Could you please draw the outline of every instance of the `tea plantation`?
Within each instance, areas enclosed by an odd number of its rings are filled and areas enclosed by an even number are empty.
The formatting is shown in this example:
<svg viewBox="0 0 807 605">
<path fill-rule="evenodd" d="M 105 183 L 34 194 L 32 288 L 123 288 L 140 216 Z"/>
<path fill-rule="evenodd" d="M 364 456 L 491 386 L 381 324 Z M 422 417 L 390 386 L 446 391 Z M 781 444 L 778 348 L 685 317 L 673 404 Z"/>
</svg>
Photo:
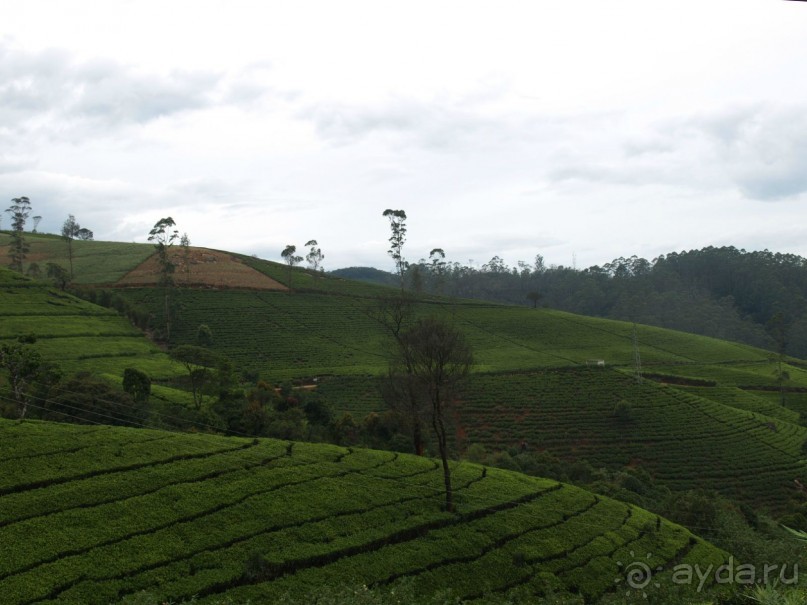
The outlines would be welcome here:
<svg viewBox="0 0 807 605">
<path fill-rule="evenodd" d="M 198 596 L 202 602 L 223 596 L 256 603 L 271 602 L 286 594 L 303 595 L 317 585 L 348 583 L 382 586 L 410 577 L 423 595 L 451 585 L 458 596 L 471 598 L 520 586 L 537 595 L 550 589 L 575 593 L 593 601 L 620 588 L 624 562 L 640 559 L 665 571 L 653 577 L 660 582 L 678 564 L 720 565 L 727 555 L 685 530 L 643 510 L 563 484 L 465 463 L 453 465 L 458 507 L 454 514 L 442 511 L 441 474 L 434 460 L 395 453 L 261 439 L 254 440 L 120 428 L 0 420 L 0 496 L 4 505 L 0 509 L 0 594 L 6 603 L 110 603 L 143 590 L 174 600 Z"/>
<path fill-rule="evenodd" d="M 129 367 L 137 368 L 157 380 L 171 378 L 184 371 L 127 320 L 114 311 L 92 304 L 40 282 L 33 281 L 5 269 L 0 269 L 0 343 L 12 341 L 22 335 L 34 335 L 37 341 L 32 345 L 46 362 L 57 365 L 64 374 L 87 372 L 105 376 L 112 381 L 120 383 L 124 370 Z M 186 399 L 183 392 L 166 393 L 168 399 L 180 401 Z M 34 401 L 31 405 L 35 407 L 41 402 Z"/>
</svg>

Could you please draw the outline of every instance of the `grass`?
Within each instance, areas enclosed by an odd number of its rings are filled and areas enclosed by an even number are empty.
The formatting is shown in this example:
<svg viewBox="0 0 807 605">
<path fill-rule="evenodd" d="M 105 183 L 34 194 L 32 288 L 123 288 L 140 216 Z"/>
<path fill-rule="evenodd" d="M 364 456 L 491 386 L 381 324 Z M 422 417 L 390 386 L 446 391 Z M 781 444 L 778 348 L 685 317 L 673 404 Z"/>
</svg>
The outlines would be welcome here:
<svg viewBox="0 0 807 605">
<path fill-rule="evenodd" d="M 74 284 L 113 284 L 154 253 L 154 247 L 149 244 L 73 240 L 73 260 Z M 54 262 L 68 269 L 70 265 L 67 250 L 67 243 L 60 237 L 53 235 L 25 233 L 25 237 L 31 248 L 26 261 L 26 269 L 32 262 L 36 262 L 44 274 L 47 262 Z M 6 233 L 0 233 L 0 257 L 6 257 L 10 236 Z"/>
<path fill-rule="evenodd" d="M 0 459 L 7 471 L 0 480 L 0 543 L 14 546 L 0 553 L 0 592 L 7 603 L 109 603 L 142 590 L 173 600 L 199 595 L 201 603 L 226 596 L 238 601 L 271 602 L 288 593 L 302 596 L 318 584 L 351 582 L 381 586 L 411 577 L 422 594 L 450 585 L 458 595 L 469 598 L 521 586 L 537 595 L 551 585 L 595 599 L 612 592 L 622 572 L 618 562 L 638 553 L 651 553 L 653 566 L 685 561 L 719 565 L 727 556 L 683 529 L 642 510 L 567 485 L 469 464 L 454 466 L 458 511 L 450 514 L 441 509 L 441 474 L 435 461 L 418 457 L 322 445 L 166 433 L 146 430 L 0 421 Z"/>
</svg>

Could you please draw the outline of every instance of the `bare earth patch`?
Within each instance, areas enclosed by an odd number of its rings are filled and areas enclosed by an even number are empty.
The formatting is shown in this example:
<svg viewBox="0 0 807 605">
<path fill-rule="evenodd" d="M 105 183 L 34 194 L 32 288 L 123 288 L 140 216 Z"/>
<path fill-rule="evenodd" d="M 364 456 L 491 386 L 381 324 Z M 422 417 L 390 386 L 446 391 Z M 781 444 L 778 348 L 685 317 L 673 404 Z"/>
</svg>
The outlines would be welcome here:
<svg viewBox="0 0 807 605">
<path fill-rule="evenodd" d="M 286 286 L 250 267 L 226 253 L 200 248 L 191 247 L 187 258 L 181 248 L 171 250 L 170 255 L 176 266 L 174 277 L 175 283 L 181 287 L 220 288 L 236 288 L 266 290 L 287 290 Z M 115 284 L 119 286 L 149 286 L 158 284 L 159 268 L 156 255 L 152 256 L 128 273 Z"/>
</svg>

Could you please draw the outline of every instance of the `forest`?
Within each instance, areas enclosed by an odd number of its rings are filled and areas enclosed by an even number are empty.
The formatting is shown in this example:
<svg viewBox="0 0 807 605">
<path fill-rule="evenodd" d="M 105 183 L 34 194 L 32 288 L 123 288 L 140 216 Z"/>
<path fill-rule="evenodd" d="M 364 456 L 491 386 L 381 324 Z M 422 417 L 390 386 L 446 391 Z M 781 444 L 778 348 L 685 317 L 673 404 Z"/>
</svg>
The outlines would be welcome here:
<svg viewBox="0 0 807 605">
<path fill-rule="evenodd" d="M 592 316 L 623 320 L 684 331 L 778 350 L 797 357 L 807 357 L 807 259 L 793 254 L 710 246 L 703 249 L 671 253 L 649 260 L 635 256 L 618 258 L 601 266 L 596 265 L 580 270 L 568 266 L 545 265 L 543 257 L 538 254 L 532 263 L 521 261 L 510 267 L 497 255 L 480 267 L 446 261 L 442 249 L 433 250 L 429 258 L 405 264 L 404 284 L 414 291 L 532 306 L 540 306 Z M 334 270 L 332 275 L 394 285 L 398 276 L 365 266 Z"/>
</svg>

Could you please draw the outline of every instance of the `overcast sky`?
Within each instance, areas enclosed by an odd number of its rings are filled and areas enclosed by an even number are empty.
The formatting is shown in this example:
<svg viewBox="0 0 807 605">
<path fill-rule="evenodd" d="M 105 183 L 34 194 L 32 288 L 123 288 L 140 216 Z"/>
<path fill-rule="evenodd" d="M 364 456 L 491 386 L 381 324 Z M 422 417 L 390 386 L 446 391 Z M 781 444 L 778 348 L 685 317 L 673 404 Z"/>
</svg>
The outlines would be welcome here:
<svg viewBox="0 0 807 605">
<path fill-rule="evenodd" d="M 99 239 L 143 242 L 156 220 L 171 215 L 195 245 L 232 250 L 276 260 L 285 244 L 319 240 L 328 269 L 360 264 L 392 269 L 384 208 L 404 209 L 409 217 L 405 257 L 415 261 L 441 246 L 450 260 L 481 265 L 496 254 L 512 265 L 542 253 L 547 263 L 584 267 L 635 254 L 649 259 L 669 251 L 724 245 L 807 254 L 807 3 L 774 0 L 449 2 L 253 1 L 26 1 L 0 3 L 0 190 L 8 205 L 12 197 L 29 196 L 42 231 L 57 232 L 70 212 Z"/>
</svg>

